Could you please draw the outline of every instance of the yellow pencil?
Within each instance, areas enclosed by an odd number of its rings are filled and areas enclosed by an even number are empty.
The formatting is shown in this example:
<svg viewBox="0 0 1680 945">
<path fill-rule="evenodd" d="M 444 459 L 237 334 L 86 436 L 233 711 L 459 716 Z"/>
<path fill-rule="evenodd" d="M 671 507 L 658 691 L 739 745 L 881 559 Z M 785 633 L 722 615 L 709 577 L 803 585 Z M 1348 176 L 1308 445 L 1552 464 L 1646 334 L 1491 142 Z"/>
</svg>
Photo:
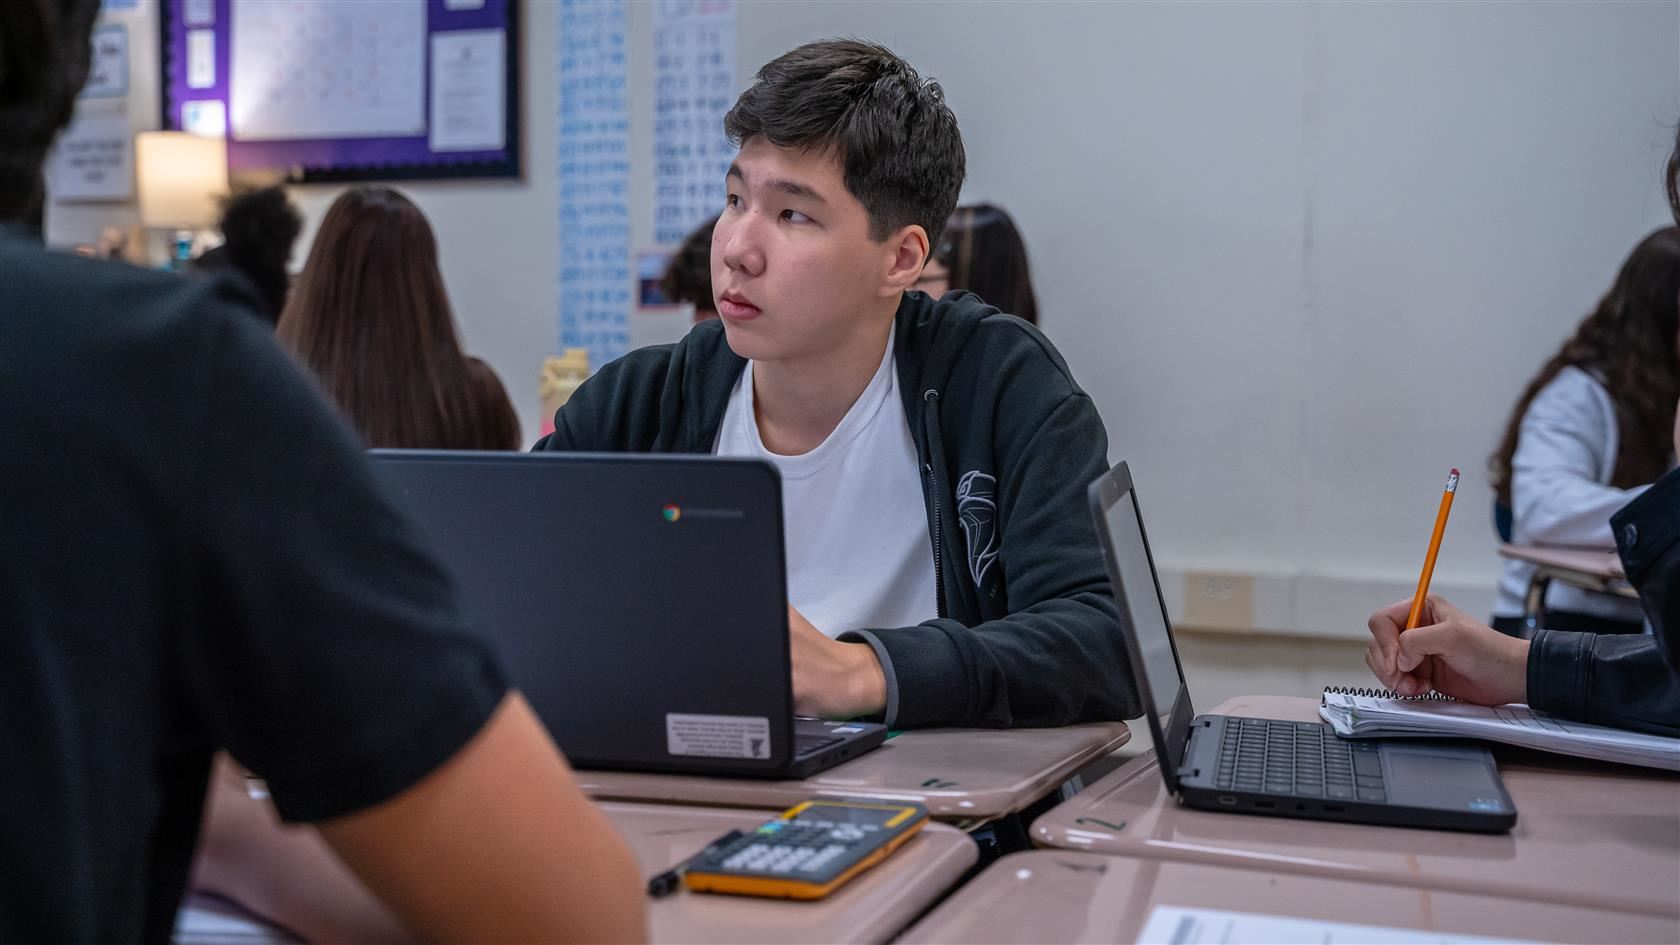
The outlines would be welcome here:
<svg viewBox="0 0 1680 945">
<path fill-rule="evenodd" d="M 1404 630 L 1415 629 L 1419 624 L 1424 604 L 1427 597 L 1432 575 L 1459 479 L 1459 470 L 1452 468 L 1448 477 L 1419 581 Z"/>
</svg>

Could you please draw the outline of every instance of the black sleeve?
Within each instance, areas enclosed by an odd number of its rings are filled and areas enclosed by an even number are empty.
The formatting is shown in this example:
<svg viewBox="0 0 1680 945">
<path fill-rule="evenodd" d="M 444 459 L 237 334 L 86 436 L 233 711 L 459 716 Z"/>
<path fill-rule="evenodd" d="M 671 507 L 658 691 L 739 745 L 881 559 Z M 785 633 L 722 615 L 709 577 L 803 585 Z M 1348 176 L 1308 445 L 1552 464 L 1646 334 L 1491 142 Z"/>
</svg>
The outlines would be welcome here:
<svg viewBox="0 0 1680 945">
<path fill-rule="evenodd" d="M 1602 635 L 1540 629 L 1531 641 L 1527 670 L 1528 698 L 1530 707 L 1562 718 L 1674 737 L 1680 736 L 1680 683 L 1665 664 L 1655 639 L 1637 634 Z"/>
<path fill-rule="evenodd" d="M 392 798 L 440 766 L 482 728 L 508 687 L 487 643 L 465 626 L 451 582 L 380 493 L 353 436 L 269 337 L 255 327 L 207 312 L 212 349 L 202 380 L 200 454 L 184 459 L 183 500 L 194 510 L 187 542 L 195 598 L 210 602 L 172 640 L 172 662 L 189 709 L 214 741 L 267 781 L 285 819 L 313 821 L 344 815 Z"/>
<path fill-rule="evenodd" d="M 1673 674 L 1680 675 L 1680 469 L 1670 472 L 1611 518 L 1611 525 L 1628 578 L 1640 595 L 1641 602 L 1668 668 Z"/>
<path fill-rule="evenodd" d="M 1086 721 L 1128 719 L 1139 713 L 1124 640 L 1086 496 L 1087 486 L 1106 470 L 1107 437 L 1094 405 L 1084 393 L 1067 396 L 1008 453 L 1017 461 L 1000 476 L 998 522 L 1010 615 L 969 627 L 953 619 L 939 619 L 916 627 L 863 630 L 840 638 L 867 641 L 888 655 L 881 662 L 890 668 L 889 708 L 897 711 L 889 723 L 904 728 L 935 726 L 1054 726 Z"/>
</svg>

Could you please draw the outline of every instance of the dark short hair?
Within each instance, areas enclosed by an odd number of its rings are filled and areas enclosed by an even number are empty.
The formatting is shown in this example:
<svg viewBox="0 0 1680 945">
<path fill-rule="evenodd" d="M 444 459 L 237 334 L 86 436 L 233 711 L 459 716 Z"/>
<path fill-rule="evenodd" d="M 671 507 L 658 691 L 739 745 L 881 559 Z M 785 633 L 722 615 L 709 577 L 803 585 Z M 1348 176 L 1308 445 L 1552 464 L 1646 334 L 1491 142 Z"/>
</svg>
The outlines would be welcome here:
<svg viewBox="0 0 1680 945">
<path fill-rule="evenodd" d="M 933 255 L 949 270 L 949 288 L 971 291 L 989 304 L 1037 325 L 1036 296 L 1032 285 L 1026 247 L 1021 233 L 1007 212 L 992 204 L 983 203 L 957 209 L 950 219 L 945 236 Z"/>
<path fill-rule="evenodd" d="M 713 293 L 710 267 L 711 245 L 718 217 L 714 216 L 688 235 L 670 259 L 660 282 L 661 293 L 671 302 L 678 304 L 692 304 L 702 310 L 714 310 L 716 306 Z"/>
<path fill-rule="evenodd" d="M 32 212 L 41 198 L 41 170 L 55 136 L 69 123 L 77 96 L 86 80 L 90 63 L 91 31 L 101 0 L 0 0 L 0 220 L 18 219 Z"/>
<path fill-rule="evenodd" d="M 833 152 L 842 164 L 846 188 L 865 206 L 871 221 L 871 237 L 881 241 L 893 230 L 909 224 L 921 225 L 935 246 L 956 203 L 966 172 L 966 157 L 957 121 L 938 82 L 922 78 L 909 64 L 882 45 L 844 38 L 799 46 L 762 67 L 725 117 L 725 131 L 737 146 L 760 135 L 776 146 Z"/>
</svg>

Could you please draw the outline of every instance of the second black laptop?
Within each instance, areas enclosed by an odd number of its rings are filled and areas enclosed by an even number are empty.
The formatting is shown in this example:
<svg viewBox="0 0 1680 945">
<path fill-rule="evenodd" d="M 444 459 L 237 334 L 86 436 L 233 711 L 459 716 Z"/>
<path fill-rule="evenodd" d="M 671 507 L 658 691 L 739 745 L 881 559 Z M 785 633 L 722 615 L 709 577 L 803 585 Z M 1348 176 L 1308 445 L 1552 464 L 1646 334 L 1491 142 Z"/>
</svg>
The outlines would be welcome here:
<svg viewBox="0 0 1680 945">
<path fill-rule="evenodd" d="M 780 480 L 774 468 L 762 461 L 674 455 L 446 452 L 372 450 L 375 472 L 457 580 L 470 613 L 494 640 L 515 683 L 573 764 L 578 767 L 719 775 L 803 778 L 881 745 L 887 730 L 876 724 L 795 719 L 792 702 Z"/>
<path fill-rule="evenodd" d="M 1158 765 L 1168 790 L 1186 806 L 1210 810 L 1399 826 L 1503 833 L 1514 825 L 1517 814 L 1490 753 L 1480 745 L 1430 741 L 1342 740 L 1327 724 L 1195 714 L 1183 676 L 1128 465 L 1122 463 L 1090 485 L 1090 504 L 1117 601 L 1124 619 L 1135 682 L 1154 740 Z"/>
</svg>

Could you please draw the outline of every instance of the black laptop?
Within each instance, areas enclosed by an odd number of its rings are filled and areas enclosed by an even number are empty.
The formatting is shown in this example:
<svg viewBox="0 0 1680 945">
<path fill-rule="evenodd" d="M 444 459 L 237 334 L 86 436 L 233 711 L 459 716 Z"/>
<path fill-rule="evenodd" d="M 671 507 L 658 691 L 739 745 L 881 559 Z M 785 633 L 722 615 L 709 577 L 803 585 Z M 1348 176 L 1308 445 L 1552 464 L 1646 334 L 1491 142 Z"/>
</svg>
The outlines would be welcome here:
<svg viewBox="0 0 1680 945">
<path fill-rule="evenodd" d="M 780 481 L 775 468 L 762 461 L 673 455 L 447 452 L 376 450 L 369 453 L 377 475 L 455 577 L 473 618 L 496 643 L 512 678 L 574 766 L 590 768 L 737 776 L 802 778 L 862 754 L 885 741 L 883 725 L 795 719 L 793 711 Z"/>
<path fill-rule="evenodd" d="M 1089 499 L 1118 605 L 1124 616 L 1135 682 L 1153 735 L 1159 767 L 1168 789 L 1186 806 L 1200 809 L 1385 825 L 1502 833 L 1514 825 L 1517 814 L 1490 753 L 1479 745 L 1450 742 L 1343 740 L 1326 724 L 1195 714 L 1183 676 L 1129 469 L 1123 462 L 1089 486 Z"/>
</svg>

